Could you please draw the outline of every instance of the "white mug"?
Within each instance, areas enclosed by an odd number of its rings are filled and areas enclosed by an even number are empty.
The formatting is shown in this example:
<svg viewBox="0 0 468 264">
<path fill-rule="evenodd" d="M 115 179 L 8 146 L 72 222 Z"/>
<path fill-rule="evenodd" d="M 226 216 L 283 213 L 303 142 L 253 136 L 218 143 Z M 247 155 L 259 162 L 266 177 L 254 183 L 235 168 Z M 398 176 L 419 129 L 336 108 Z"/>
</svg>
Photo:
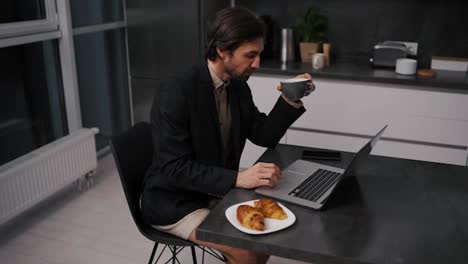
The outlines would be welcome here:
<svg viewBox="0 0 468 264">
<path fill-rule="evenodd" d="M 408 75 L 412 75 L 416 73 L 417 65 L 417 61 L 413 59 L 403 58 L 401 58 L 396 60 L 396 67 L 395 69 L 396 73 L 401 74 Z"/>
<path fill-rule="evenodd" d="M 324 68 L 325 64 L 325 57 L 323 53 L 315 53 L 312 58 L 312 67 L 315 69 L 320 69 Z"/>
</svg>

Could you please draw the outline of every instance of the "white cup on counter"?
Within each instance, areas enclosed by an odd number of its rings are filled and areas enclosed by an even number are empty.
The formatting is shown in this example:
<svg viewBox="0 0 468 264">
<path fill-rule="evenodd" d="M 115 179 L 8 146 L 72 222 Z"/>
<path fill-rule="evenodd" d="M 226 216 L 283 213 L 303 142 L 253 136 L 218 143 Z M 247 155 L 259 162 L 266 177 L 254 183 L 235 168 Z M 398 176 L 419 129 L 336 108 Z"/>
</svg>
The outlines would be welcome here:
<svg viewBox="0 0 468 264">
<path fill-rule="evenodd" d="M 403 58 L 401 58 L 396 60 L 396 67 L 395 69 L 396 73 L 406 75 L 412 75 L 416 73 L 417 65 L 417 61 L 413 59 Z"/>
<path fill-rule="evenodd" d="M 315 53 L 312 57 L 312 67 L 317 70 L 320 69 L 324 68 L 325 64 L 325 55 L 322 53 Z"/>
</svg>

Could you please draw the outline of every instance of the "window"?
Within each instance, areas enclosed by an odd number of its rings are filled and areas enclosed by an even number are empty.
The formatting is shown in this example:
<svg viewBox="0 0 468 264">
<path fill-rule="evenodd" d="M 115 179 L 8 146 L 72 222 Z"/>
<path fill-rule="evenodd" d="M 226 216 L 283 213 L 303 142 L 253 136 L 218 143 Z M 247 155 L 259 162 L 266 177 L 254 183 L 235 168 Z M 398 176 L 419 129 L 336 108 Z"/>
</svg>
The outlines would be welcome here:
<svg viewBox="0 0 468 264">
<path fill-rule="evenodd" d="M 7 1 L 3 0 L 2 7 L 0 15 L 0 23 L 4 24 L 5 23 L 19 22 L 35 20 L 39 20 L 46 19 L 45 5 L 44 1 L 27 1 L 29 6 L 25 5 L 24 1 L 17 1 L 11 0 Z"/>
<path fill-rule="evenodd" d="M 98 127 L 102 133 L 96 136 L 98 150 L 108 146 L 109 137 L 129 127 L 131 123 L 126 40 L 126 28 L 124 0 L 2 0 L 0 14 L 0 166 L 82 127 Z"/>
<path fill-rule="evenodd" d="M 70 0 L 73 33 L 74 39 L 77 78 L 82 122 L 83 127 L 98 127 L 100 132 L 96 137 L 96 146 L 98 150 L 107 147 L 111 136 L 122 132 L 131 125 L 132 119 L 131 113 L 126 41 L 126 26 L 123 0 Z"/>
<path fill-rule="evenodd" d="M 58 26 L 57 13 L 54 0 L 2 0 L 0 11 L 0 38 L 19 36 L 27 34 L 44 32 L 57 30 Z"/>
<path fill-rule="evenodd" d="M 0 146 L 0 165 L 16 158 L 67 134 L 66 120 L 64 106 L 63 90 L 60 69 L 58 46 L 56 39 L 4 48 L 0 48 Z"/>
<path fill-rule="evenodd" d="M 98 149 L 107 146 L 112 135 L 120 133 L 130 126 L 130 111 L 127 64 L 126 60 L 125 37 L 124 28 L 105 31 L 100 31 L 92 33 L 83 34 L 75 36 L 75 49 L 82 122 L 84 127 L 98 127 L 101 131 L 96 137 L 96 144 Z"/>
<path fill-rule="evenodd" d="M 124 20 L 124 12 L 123 8 L 124 6 L 122 0 L 70 0 L 72 22 L 73 28 L 115 22 Z"/>
</svg>

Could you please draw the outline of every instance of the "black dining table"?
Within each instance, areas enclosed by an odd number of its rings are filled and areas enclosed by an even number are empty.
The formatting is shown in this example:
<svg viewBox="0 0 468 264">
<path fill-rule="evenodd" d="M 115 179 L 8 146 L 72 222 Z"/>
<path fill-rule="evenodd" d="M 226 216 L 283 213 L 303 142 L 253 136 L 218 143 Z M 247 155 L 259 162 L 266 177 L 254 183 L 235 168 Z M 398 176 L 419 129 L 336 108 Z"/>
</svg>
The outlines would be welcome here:
<svg viewBox="0 0 468 264">
<path fill-rule="evenodd" d="M 256 199 L 263 198 L 252 190 L 240 189 L 233 189 L 226 194 L 212 210 L 209 216 L 197 229 L 197 239 L 251 250 L 281 257 L 316 263 L 394 263 L 398 264 L 411 263 L 468 263 L 468 167 L 371 155 L 368 159 L 365 166 L 340 184 L 322 210 L 316 210 L 280 201 L 285 206 L 295 214 L 296 220 L 291 226 L 273 233 L 257 235 L 247 234 L 234 227 L 225 216 L 226 209 L 235 204 Z M 267 149 L 258 161 L 276 163 L 282 170 L 299 158 L 305 147 L 280 144 L 273 149 Z M 350 162 L 355 153 L 342 152 L 342 159 L 338 161 L 314 161 L 325 164 L 345 168 Z"/>
</svg>

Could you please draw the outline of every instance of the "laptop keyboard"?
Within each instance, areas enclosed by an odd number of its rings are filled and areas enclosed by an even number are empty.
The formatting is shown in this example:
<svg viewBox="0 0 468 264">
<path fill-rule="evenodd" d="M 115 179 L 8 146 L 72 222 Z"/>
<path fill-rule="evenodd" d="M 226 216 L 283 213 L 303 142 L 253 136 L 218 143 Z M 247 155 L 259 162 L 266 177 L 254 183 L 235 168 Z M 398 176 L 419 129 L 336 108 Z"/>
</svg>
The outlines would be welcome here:
<svg viewBox="0 0 468 264">
<path fill-rule="evenodd" d="M 289 195 L 312 201 L 317 203 L 318 200 L 329 188 L 331 186 L 337 182 L 341 174 L 336 172 L 331 171 L 322 169 L 319 169 L 311 175 L 295 188 Z"/>
</svg>

